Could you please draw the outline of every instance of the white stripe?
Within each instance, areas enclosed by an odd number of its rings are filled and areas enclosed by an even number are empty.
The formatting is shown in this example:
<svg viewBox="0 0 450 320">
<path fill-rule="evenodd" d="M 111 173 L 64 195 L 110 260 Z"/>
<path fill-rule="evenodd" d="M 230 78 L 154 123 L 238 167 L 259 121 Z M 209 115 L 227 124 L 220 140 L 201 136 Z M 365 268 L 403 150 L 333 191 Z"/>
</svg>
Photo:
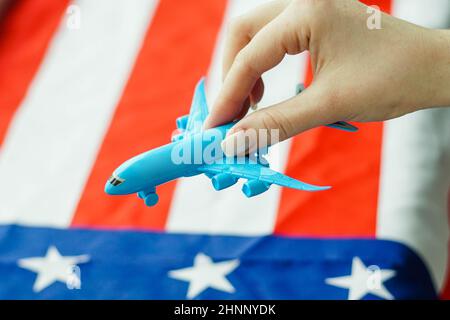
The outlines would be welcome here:
<svg viewBox="0 0 450 320">
<path fill-rule="evenodd" d="M 450 16 L 450 0 L 394 0 L 393 5 L 393 15 L 399 18 L 430 28 L 446 28 L 450 26 L 449 20 Z"/>
<path fill-rule="evenodd" d="M 440 290 L 444 282 L 448 258 L 448 241 L 449 237 L 447 200 L 450 183 L 450 110 L 446 109 L 423 111 L 398 119 L 386 123 L 384 132 L 377 232 L 378 237 L 401 242 L 415 250 L 424 260 L 431 272 L 435 287 Z M 394 14 L 412 22 L 421 23 L 431 19 L 444 23 L 447 13 L 442 1 L 438 0 L 424 2 L 397 0 L 394 6 Z M 427 15 L 432 12 L 432 16 Z"/>
<path fill-rule="evenodd" d="M 280 195 L 280 187 L 272 186 L 266 193 L 248 200 L 241 192 L 242 182 L 225 190 L 218 192 L 214 190 L 209 179 L 203 175 L 191 178 L 181 179 L 178 183 L 174 196 L 166 228 L 170 232 L 247 235 L 260 235 L 273 233 Z M 295 87 L 305 65 L 305 57 L 295 57 L 289 56 L 275 70 L 268 73 L 264 76 L 267 91 L 261 105 L 269 105 L 286 99 L 295 95 Z M 220 35 L 215 54 L 208 79 L 208 92 L 212 102 L 216 96 L 221 86 L 221 65 L 224 39 L 226 26 L 224 26 Z M 271 165 L 273 169 L 283 171 L 289 148 L 289 142 L 285 142 L 276 147 L 271 148 Z M 233 0 L 229 4 L 225 20 L 225 25 L 230 18 L 240 14 L 256 5 L 261 4 L 260 0 L 245 1 Z"/>
<path fill-rule="evenodd" d="M 128 1 L 124 0 L 81 0 L 74 3 L 79 6 L 81 14 L 80 29 L 70 29 L 65 18 L 54 38 L 44 61 L 13 121 L 0 154 L 0 175 L 2 179 L 0 186 L 0 223 L 15 223 L 30 225 L 65 227 L 69 225 L 83 189 L 114 111 L 133 66 L 157 2 L 153 0 Z"/>
<path fill-rule="evenodd" d="M 381 180 L 377 229 L 377 236 L 381 238 L 398 241 L 412 247 L 424 259 L 431 271 L 436 288 L 440 289 L 443 283 L 447 264 L 449 231 L 447 214 L 447 200 L 450 183 L 450 110 L 428 110 L 387 122 L 385 126 L 384 133 Z"/>
</svg>

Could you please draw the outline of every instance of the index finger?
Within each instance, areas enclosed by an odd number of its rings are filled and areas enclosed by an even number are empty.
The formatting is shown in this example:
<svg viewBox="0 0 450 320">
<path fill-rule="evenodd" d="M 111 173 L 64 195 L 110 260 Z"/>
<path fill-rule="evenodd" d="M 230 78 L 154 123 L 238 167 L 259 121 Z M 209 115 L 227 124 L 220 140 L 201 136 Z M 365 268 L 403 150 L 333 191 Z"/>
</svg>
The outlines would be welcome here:
<svg viewBox="0 0 450 320">
<path fill-rule="evenodd" d="M 288 6 L 286 1 L 275 0 L 270 2 L 259 5 L 250 12 L 235 18 L 230 24 L 225 45 L 223 61 L 223 81 L 226 76 L 236 56 L 251 40 L 260 30 L 277 16 Z"/>
<path fill-rule="evenodd" d="M 257 33 L 250 43 L 239 52 L 234 61 L 224 81 L 223 86 L 209 117 L 204 127 L 208 128 L 223 124 L 233 120 L 240 113 L 243 103 L 250 94 L 256 82 L 265 71 L 269 70 L 280 63 L 287 52 L 285 48 L 286 34 L 281 24 L 283 14 L 268 24 Z"/>
</svg>

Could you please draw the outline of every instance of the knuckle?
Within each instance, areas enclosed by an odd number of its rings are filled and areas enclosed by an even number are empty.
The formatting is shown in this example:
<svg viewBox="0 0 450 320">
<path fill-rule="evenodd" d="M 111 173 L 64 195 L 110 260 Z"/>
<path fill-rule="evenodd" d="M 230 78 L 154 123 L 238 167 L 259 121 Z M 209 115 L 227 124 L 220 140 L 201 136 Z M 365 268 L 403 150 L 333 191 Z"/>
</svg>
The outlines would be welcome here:
<svg viewBox="0 0 450 320">
<path fill-rule="evenodd" d="M 252 78 L 250 79 L 255 79 L 259 78 L 259 73 L 257 69 L 253 64 L 253 60 L 247 50 L 243 49 L 236 56 L 234 63 L 235 64 L 237 69 L 248 77 Z"/>
<path fill-rule="evenodd" d="M 249 33 L 250 27 L 248 20 L 245 15 L 243 15 L 236 17 L 232 18 L 229 24 L 228 31 L 229 34 L 234 37 L 235 36 L 239 36 L 246 35 Z"/>
</svg>

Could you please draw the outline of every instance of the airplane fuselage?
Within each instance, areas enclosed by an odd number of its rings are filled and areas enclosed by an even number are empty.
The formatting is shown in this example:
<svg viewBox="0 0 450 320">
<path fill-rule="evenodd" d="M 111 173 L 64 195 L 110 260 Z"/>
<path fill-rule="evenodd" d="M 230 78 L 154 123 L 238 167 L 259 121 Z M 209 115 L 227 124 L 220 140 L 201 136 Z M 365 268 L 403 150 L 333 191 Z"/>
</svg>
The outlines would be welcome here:
<svg viewBox="0 0 450 320">
<path fill-rule="evenodd" d="M 115 185 L 111 183 L 111 180 L 106 183 L 105 192 L 112 195 L 123 195 L 142 192 L 147 193 L 153 192 L 157 186 L 181 177 L 187 177 L 200 174 L 199 167 L 224 156 L 221 152 L 216 152 L 220 147 L 220 143 L 224 138 L 227 132 L 235 123 L 231 123 L 219 127 L 199 132 L 182 139 L 148 151 L 130 159 L 117 168 L 114 172 L 111 178 L 117 181 Z"/>
</svg>

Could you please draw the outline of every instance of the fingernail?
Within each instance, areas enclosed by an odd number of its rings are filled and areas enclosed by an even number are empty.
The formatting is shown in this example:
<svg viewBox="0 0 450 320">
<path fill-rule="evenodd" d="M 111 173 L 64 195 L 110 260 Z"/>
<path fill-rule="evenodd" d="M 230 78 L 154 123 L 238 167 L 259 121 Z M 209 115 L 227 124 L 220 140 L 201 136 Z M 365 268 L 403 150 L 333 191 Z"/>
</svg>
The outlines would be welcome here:
<svg viewBox="0 0 450 320">
<path fill-rule="evenodd" d="M 243 130 L 233 133 L 225 138 L 221 143 L 221 147 L 224 153 L 228 157 L 232 157 L 236 156 L 241 157 L 246 155 L 249 150 L 253 150 L 257 143 L 256 139 L 252 139 L 252 136 L 247 136 Z"/>
<path fill-rule="evenodd" d="M 209 118 L 210 120 L 209 116 L 208 116 L 203 123 L 202 128 L 202 130 L 205 130 L 209 128 L 209 122 L 210 124 Z"/>
</svg>

